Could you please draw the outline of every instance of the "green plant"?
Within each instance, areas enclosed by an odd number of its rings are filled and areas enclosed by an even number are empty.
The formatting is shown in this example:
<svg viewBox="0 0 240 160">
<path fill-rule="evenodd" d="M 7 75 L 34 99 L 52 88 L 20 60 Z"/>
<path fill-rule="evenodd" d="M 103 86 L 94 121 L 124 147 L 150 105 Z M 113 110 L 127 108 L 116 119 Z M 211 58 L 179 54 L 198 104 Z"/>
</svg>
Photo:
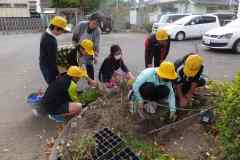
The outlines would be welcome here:
<svg viewBox="0 0 240 160">
<path fill-rule="evenodd" d="M 100 96 L 100 91 L 97 89 L 89 89 L 85 91 L 80 94 L 79 97 L 81 103 L 86 104 L 93 102 Z"/>
<path fill-rule="evenodd" d="M 136 154 L 137 153 L 139 155 L 141 160 L 173 160 L 175 159 L 167 154 L 166 154 L 161 151 L 159 146 L 154 144 L 144 142 L 143 140 L 140 140 L 136 138 L 132 137 L 126 137 L 127 144 L 128 144 L 132 147 Z"/>
<path fill-rule="evenodd" d="M 92 137 L 88 136 L 84 136 L 82 137 L 81 137 L 75 145 L 70 148 L 71 158 L 73 160 L 80 160 L 93 159 L 93 157 L 95 149 L 95 139 Z"/>
<path fill-rule="evenodd" d="M 217 122 L 216 124 L 219 131 L 219 136 L 221 143 L 222 143 L 225 150 L 225 160 L 239 160 L 240 158 L 240 74 L 237 74 L 235 80 L 231 83 L 216 83 L 219 85 L 213 84 L 211 85 L 213 85 L 212 89 L 216 95 L 216 105 L 217 107 L 216 112 L 218 117 L 217 118 Z"/>
</svg>

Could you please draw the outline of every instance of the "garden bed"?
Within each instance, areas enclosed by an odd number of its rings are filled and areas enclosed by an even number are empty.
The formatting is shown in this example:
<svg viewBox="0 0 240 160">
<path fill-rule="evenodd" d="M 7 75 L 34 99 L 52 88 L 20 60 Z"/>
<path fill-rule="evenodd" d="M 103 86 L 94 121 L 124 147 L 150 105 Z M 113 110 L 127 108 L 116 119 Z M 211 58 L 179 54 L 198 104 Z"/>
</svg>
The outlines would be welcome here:
<svg viewBox="0 0 240 160">
<path fill-rule="evenodd" d="M 91 109 L 86 112 L 83 117 L 70 120 L 57 140 L 53 148 L 50 158 L 51 160 L 62 159 L 67 160 L 82 159 L 80 158 L 76 158 L 79 154 L 79 150 L 85 142 L 90 142 L 90 146 L 94 138 L 93 138 L 97 131 L 103 128 L 109 128 L 126 142 L 141 159 L 148 160 L 156 159 L 161 160 L 201 160 L 220 159 L 215 155 L 220 155 L 219 153 L 218 142 L 213 135 L 209 133 L 210 128 L 199 123 L 199 117 L 195 117 L 175 126 L 167 128 L 163 131 L 152 134 L 148 134 L 151 130 L 167 125 L 168 122 L 164 119 L 156 119 L 140 120 L 137 114 L 131 114 L 129 111 L 129 106 L 125 91 L 122 91 L 115 95 L 101 97 L 93 104 L 91 104 Z M 207 107 L 211 106 L 211 99 L 205 95 L 198 95 L 189 108 L 198 109 L 202 107 Z M 182 111 L 177 114 L 179 115 L 178 120 L 183 119 L 196 113 L 196 111 Z M 84 155 L 88 155 L 89 151 L 87 150 Z M 90 160 L 90 156 L 83 158 Z M 165 117 L 166 112 L 161 116 Z M 91 148 L 86 145 L 87 149 Z"/>
</svg>

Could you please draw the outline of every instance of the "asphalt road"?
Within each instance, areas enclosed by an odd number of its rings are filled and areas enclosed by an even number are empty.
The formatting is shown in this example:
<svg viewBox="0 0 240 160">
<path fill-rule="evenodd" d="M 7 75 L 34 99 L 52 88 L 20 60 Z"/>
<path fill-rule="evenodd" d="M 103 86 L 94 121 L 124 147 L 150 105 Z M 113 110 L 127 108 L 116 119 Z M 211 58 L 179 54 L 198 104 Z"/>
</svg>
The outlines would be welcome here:
<svg viewBox="0 0 240 160">
<path fill-rule="evenodd" d="M 27 34 L 23 35 L 18 35 L 0 36 L 0 99 L 0 160 L 34 160 L 41 159 L 41 145 L 45 143 L 46 138 L 56 135 L 56 124 L 45 117 L 41 118 L 33 117 L 30 107 L 26 103 L 26 96 L 32 92 L 46 87 L 46 85 L 41 75 L 38 64 L 40 34 Z M 187 40 L 189 41 L 177 42 L 172 42 L 170 53 L 168 57 L 169 60 L 174 60 L 190 52 L 194 52 L 198 51 L 205 59 L 205 63 L 206 73 L 210 79 L 227 80 L 233 79 L 234 75 L 240 68 L 240 55 L 234 54 L 230 51 L 225 51 L 223 52 L 206 50 L 200 46 L 200 40 Z M 124 57 L 129 68 L 135 75 L 144 68 L 143 42 L 146 35 L 142 34 L 125 33 L 119 34 L 102 35 L 101 50 L 98 64 L 96 68 L 98 68 L 100 63 L 109 52 L 110 45 L 116 43 L 120 45 L 123 49 Z M 71 42 L 71 35 L 67 34 L 59 38 L 59 43 Z"/>
</svg>

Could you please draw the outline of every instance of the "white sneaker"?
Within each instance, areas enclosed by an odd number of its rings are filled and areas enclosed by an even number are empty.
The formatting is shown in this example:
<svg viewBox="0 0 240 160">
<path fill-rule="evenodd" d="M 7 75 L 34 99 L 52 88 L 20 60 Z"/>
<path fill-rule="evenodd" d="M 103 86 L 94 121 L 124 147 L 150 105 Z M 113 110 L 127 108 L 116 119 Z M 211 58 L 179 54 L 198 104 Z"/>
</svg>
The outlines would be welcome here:
<svg viewBox="0 0 240 160">
<path fill-rule="evenodd" d="M 39 113 L 38 113 L 37 109 L 32 109 L 33 114 L 35 117 L 39 117 Z"/>
<path fill-rule="evenodd" d="M 157 107 L 154 102 L 150 103 L 152 102 L 148 102 L 148 103 L 144 105 L 144 108 L 147 110 L 145 111 L 151 114 L 155 114 L 156 112 Z"/>
</svg>

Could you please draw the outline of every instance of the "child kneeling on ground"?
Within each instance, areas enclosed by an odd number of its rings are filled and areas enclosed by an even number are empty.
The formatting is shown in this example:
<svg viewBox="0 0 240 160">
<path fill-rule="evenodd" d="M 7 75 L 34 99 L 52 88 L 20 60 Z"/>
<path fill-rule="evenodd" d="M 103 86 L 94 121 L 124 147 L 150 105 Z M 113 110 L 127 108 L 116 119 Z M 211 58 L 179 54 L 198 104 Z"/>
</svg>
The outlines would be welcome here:
<svg viewBox="0 0 240 160">
<path fill-rule="evenodd" d="M 130 82 L 133 81 L 134 77 L 133 75 L 128 69 L 123 60 L 122 55 L 122 51 L 119 45 L 112 45 L 110 49 L 110 53 L 108 57 L 105 59 L 100 68 L 99 75 L 99 80 L 104 83 L 107 87 L 108 88 L 112 88 L 117 87 L 117 84 L 123 80 L 126 80 Z"/>
<path fill-rule="evenodd" d="M 175 111 L 176 113 L 175 94 L 172 85 L 172 81 L 173 81 L 177 78 L 177 74 L 175 71 L 174 64 L 171 62 L 167 61 L 163 61 L 160 65 L 160 67 L 154 68 L 148 68 L 142 71 L 138 76 L 133 84 L 133 88 L 131 92 L 130 90 L 129 97 L 129 99 L 134 102 L 138 103 L 138 109 L 140 116 L 142 116 L 145 109 L 145 107 L 144 102 L 148 102 L 146 101 L 153 102 L 151 101 L 158 103 L 159 101 L 166 100 L 169 106 L 170 113 L 169 118 L 174 121 L 176 118 Z"/>
<path fill-rule="evenodd" d="M 77 82 L 83 80 L 87 79 L 89 84 L 94 86 L 98 85 L 97 84 L 94 80 L 90 79 L 87 75 L 86 69 L 82 67 L 72 66 L 67 70 L 67 74 L 64 75 L 60 77 L 49 85 L 45 93 L 41 102 L 42 107 L 43 107 L 48 114 L 53 115 L 74 116 L 78 115 L 81 111 L 82 109 L 82 105 L 78 96 L 78 89 Z"/>
<path fill-rule="evenodd" d="M 177 60 L 176 59 L 175 65 L 176 71 L 178 75 L 178 78 L 176 82 L 175 80 L 176 95 L 178 99 L 179 103 L 180 106 L 183 107 L 187 106 L 191 101 L 194 94 L 197 88 L 205 86 L 206 82 L 202 75 L 204 68 L 203 63 L 203 59 L 200 55 L 191 53 Z"/>
</svg>

